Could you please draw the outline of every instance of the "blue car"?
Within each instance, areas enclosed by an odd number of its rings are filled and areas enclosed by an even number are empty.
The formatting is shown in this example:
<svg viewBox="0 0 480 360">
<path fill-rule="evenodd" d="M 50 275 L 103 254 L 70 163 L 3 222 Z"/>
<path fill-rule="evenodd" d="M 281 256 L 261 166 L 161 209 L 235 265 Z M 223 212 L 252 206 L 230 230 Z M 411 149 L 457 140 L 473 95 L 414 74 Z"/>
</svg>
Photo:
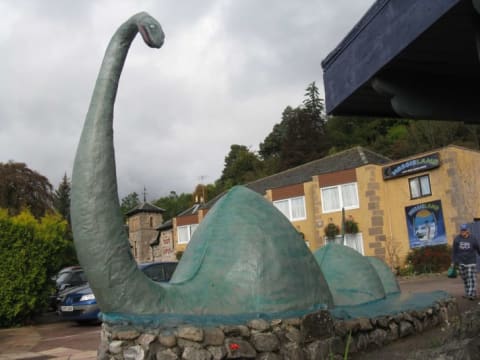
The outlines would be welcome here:
<svg viewBox="0 0 480 360">
<path fill-rule="evenodd" d="M 100 310 L 96 301 L 95 296 L 87 282 L 87 284 L 67 289 L 60 293 L 57 299 L 58 304 L 58 313 L 62 319 L 75 321 L 79 323 L 90 322 L 100 323 L 99 316 Z M 148 277 L 157 282 L 168 282 L 172 276 L 178 263 L 175 262 L 154 262 L 150 263 L 138 264 L 139 269 L 145 273 Z"/>
</svg>

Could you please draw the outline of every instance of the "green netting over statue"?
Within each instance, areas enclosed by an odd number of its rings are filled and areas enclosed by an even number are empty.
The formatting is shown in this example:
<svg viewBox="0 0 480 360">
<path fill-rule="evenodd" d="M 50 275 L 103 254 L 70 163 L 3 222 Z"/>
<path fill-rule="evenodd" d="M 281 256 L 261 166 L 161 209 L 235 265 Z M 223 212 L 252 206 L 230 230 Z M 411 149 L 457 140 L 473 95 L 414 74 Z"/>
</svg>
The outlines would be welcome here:
<svg viewBox="0 0 480 360">
<path fill-rule="evenodd" d="M 386 295 L 395 294 L 400 292 L 400 288 L 398 284 L 397 280 L 395 276 L 389 267 L 383 261 L 376 257 L 365 257 L 375 269 L 381 280 Z"/>
<path fill-rule="evenodd" d="M 161 284 L 165 291 L 164 300 L 169 314 L 157 315 L 167 320 L 179 320 L 193 322 L 236 322 L 256 317 L 271 318 L 298 316 L 320 309 L 332 308 L 332 299 L 328 286 L 318 265 L 303 239 L 286 217 L 260 195 L 244 187 L 237 186 L 233 188 L 216 203 L 196 230 L 169 284 Z M 103 314 L 108 321 L 123 317 L 119 314 L 108 314 Z"/>
<path fill-rule="evenodd" d="M 443 291 L 437 291 L 426 293 L 401 293 L 395 276 L 384 262 L 377 258 L 364 256 L 346 246 L 335 244 L 329 244 L 315 252 L 314 256 L 320 266 L 331 291 L 335 307 L 330 311 L 334 317 L 340 319 L 347 319 L 363 317 L 372 317 L 394 314 L 409 310 L 420 310 L 430 307 L 436 302 L 448 298 L 449 294 Z"/>
<path fill-rule="evenodd" d="M 314 255 L 324 275 L 332 294 L 333 300 L 335 306 L 357 305 L 385 298 L 385 291 L 381 280 L 377 272 L 367 259 L 356 251 L 348 247 L 337 244 L 328 244 L 315 252 Z"/>
</svg>

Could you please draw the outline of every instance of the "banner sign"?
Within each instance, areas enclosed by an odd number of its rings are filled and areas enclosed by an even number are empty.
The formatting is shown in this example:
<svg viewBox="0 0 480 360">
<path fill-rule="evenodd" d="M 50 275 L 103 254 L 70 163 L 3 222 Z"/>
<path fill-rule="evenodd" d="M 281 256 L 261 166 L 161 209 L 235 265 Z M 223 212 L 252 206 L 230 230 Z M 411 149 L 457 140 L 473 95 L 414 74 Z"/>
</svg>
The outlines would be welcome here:
<svg viewBox="0 0 480 360">
<path fill-rule="evenodd" d="M 410 247 L 413 248 L 443 244 L 447 244 L 447 240 L 441 202 L 440 200 L 429 202 L 411 206 L 405 208 L 407 225 Z"/>
<path fill-rule="evenodd" d="M 407 175 L 435 168 L 440 166 L 440 160 L 439 153 L 436 153 L 414 159 L 393 165 L 382 168 L 383 175 L 383 179 L 385 180 Z"/>
</svg>

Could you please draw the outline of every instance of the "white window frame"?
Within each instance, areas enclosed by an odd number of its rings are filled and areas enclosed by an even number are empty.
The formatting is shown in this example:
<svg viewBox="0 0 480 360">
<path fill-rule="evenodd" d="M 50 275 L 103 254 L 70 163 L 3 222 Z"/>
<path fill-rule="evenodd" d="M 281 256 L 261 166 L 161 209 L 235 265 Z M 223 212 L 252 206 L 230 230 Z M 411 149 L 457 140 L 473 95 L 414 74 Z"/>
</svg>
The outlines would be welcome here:
<svg viewBox="0 0 480 360">
<path fill-rule="evenodd" d="M 299 221 L 304 220 L 308 217 L 306 215 L 305 196 L 300 196 L 296 197 L 288 198 L 274 201 L 273 200 L 273 205 L 283 214 L 291 221 Z M 302 208 L 303 214 L 302 216 L 294 217 L 293 213 L 293 209 L 292 202 L 295 200 L 299 200 L 301 199 L 302 201 Z M 287 207 L 286 212 L 282 211 L 280 206 L 278 205 L 281 203 L 285 203 L 283 202 L 287 202 Z"/>
<path fill-rule="evenodd" d="M 358 187 L 357 182 L 348 183 L 332 186 L 324 187 L 320 189 L 321 196 L 322 210 L 323 213 L 329 213 L 341 211 L 343 207 L 345 210 L 356 209 L 360 208 L 358 192 Z M 324 199 L 324 191 L 332 189 L 337 189 L 339 198 L 339 208 L 326 209 L 325 207 L 326 203 Z M 349 206 L 344 206 L 344 202 L 343 197 L 342 188 L 346 186 L 351 186 L 349 185 L 353 185 L 355 189 L 356 204 Z"/>
<path fill-rule="evenodd" d="M 410 197 L 412 199 L 417 199 L 423 197 L 431 196 L 432 194 L 430 178 L 428 174 L 424 174 L 426 175 L 422 175 L 415 177 L 413 177 L 408 179 L 409 183 Z M 426 179 L 426 183 L 422 183 L 422 179 Z M 428 189 L 425 188 L 425 184 L 428 184 Z M 418 194 L 414 194 L 415 192 L 417 190 Z"/>
<path fill-rule="evenodd" d="M 324 239 L 325 241 L 325 245 L 329 244 L 330 243 L 334 243 L 346 246 L 351 248 L 355 250 L 362 255 L 364 255 L 363 238 L 363 236 L 361 232 L 354 234 L 344 234 L 344 236 L 340 235 L 337 235 L 334 239 L 325 237 Z"/>
<path fill-rule="evenodd" d="M 193 234 L 197 228 L 198 226 L 198 224 L 189 224 L 187 225 L 177 226 L 177 243 L 180 244 L 188 244 L 190 241 Z M 187 239 L 185 240 L 180 238 L 180 230 L 185 230 L 183 229 L 187 230 L 186 235 L 187 235 Z"/>
</svg>

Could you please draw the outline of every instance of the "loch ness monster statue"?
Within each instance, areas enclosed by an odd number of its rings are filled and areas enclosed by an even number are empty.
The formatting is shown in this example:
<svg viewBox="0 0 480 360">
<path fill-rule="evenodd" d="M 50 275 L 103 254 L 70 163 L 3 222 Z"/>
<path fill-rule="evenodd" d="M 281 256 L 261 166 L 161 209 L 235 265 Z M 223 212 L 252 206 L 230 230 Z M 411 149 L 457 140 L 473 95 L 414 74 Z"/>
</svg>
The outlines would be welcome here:
<svg viewBox="0 0 480 360">
<path fill-rule="evenodd" d="M 273 205 L 258 194 L 244 187 L 234 187 L 219 200 L 196 230 L 169 284 L 161 284 L 151 281 L 139 270 L 131 252 L 120 209 L 117 185 L 113 139 L 113 117 L 115 98 L 121 73 L 130 45 L 139 31 L 148 47 L 160 48 L 165 40 L 161 25 L 147 13 L 138 13 L 120 26 L 109 43 L 99 72 L 75 158 L 72 179 L 71 214 L 75 245 L 80 263 L 84 268 L 105 320 L 128 319 L 133 322 L 175 320 L 205 323 L 210 318 L 224 323 L 247 320 L 258 316 L 277 318 L 303 314 L 332 306 L 332 297 L 321 270 L 299 233 Z"/>
</svg>

